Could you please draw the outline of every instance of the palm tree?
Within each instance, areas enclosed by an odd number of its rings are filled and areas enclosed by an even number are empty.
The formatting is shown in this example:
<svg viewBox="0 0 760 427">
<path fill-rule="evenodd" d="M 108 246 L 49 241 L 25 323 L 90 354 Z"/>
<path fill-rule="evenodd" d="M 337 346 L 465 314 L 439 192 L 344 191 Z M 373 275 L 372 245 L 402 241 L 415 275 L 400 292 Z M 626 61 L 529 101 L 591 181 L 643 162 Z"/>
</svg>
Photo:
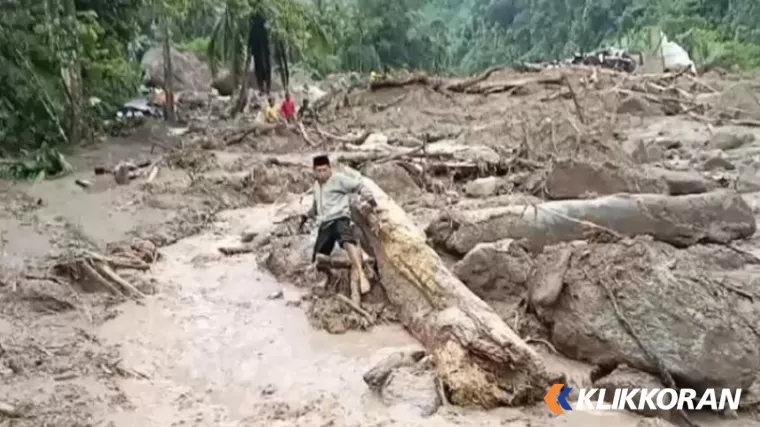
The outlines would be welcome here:
<svg viewBox="0 0 760 427">
<path fill-rule="evenodd" d="M 242 111 L 247 103 L 248 81 L 247 74 L 251 64 L 251 56 L 247 43 L 250 38 L 250 18 L 256 13 L 260 13 L 267 18 L 267 26 L 271 39 L 283 55 L 275 55 L 278 63 L 292 54 L 302 58 L 308 54 L 317 55 L 325 53 L 329 46 L 325 32 L 317 19 L 318 14 L 313 5 L 296 0 L 226 0 L 223 8 L 211 35 L 207 53 L 212 72 L 215 76 L 223 65 L 229 66 L 235 88 L 240 87 L 240 91 L 232 111 L 233 116 Z M 284 86 L 288 86 L 287 64 L 279 63 L 279 72 Z"/>
</svg>

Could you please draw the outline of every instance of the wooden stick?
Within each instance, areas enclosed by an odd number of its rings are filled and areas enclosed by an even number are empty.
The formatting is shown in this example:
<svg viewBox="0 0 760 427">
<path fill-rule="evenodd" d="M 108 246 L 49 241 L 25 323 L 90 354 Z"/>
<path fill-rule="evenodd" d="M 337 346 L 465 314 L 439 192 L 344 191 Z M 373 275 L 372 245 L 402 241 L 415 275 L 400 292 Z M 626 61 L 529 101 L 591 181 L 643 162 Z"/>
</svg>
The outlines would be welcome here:
<svg viewBox="0 0 760 427">
<path fill-rule="evenodd" d="M 374 318 L 367 312 L 356 304 L 343 294 L 336 294 L 336 298 L 342 302 L 359 314 L 368 320 L 371 324 L 374 323 Z"/>
<path fill-rule="evenodd" d="M 107 264 L 102 262 L 100 263 L 93 263 L 93 267 L 94 267 L 96 271 L 106 278 L 115 283 L 123 289 L 129 294 L 134 297 L 139 298 L 145 298 L 145 295 L 130 283 L 125 280 L 111 269 Z"/>
<path fill-rule="evenodd" d="M 219 252 L 224 255 L 229 256 L 243 254 L 253 253 L 255 249 L 253 246 L 247 245 L 239 245 L 241 246 L 227 247 L 218 247 Z"/>
<path fill-rule="evenodd" d="M 322 254 L 317 254 L 316 259 L 316 266 L 320 268 L 343 269 L 348 269 L 352 268 L 352 264 L 349 258 L 338 256 L 330 256 Z M 374 261 L 371 257 L 363 260 L 363 266 L 371 266 Z"/>
</svg>

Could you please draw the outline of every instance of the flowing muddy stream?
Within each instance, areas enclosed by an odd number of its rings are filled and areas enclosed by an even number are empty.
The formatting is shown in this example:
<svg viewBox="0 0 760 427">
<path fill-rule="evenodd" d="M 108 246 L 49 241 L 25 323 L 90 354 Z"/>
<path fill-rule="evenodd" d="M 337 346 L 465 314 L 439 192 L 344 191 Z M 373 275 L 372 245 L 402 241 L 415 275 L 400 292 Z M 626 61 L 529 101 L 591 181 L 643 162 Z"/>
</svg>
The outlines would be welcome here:
<svg viewBox="0 0 760 427">
<path fill-rule="evenodd" d="M 428 426 L 474 425 L 555 426 L 637 426 L 641 419 L 625 413 L 605 413 L 573 412 L 561 417 L 549 419 L 542 405 L 532 408 L 480 412 L 444 407 L 433 417 L 423 418 L 402 406 L 387 408 L 368 389 L 362 380 L 362 374 L 391 352 L 417 347 L 417 343 L 400 326 L 378 326 L 369 331 L 332 335 L 312 329 L 300 307 L 300 290 L 277 283 L 270 274 L 258 268 L 254 254 L 226 257 L 218 254 L 217 247 L 237 240 L 242 231 L 264 231 L 277 215 L 273 206 L 224 212 L 207 232 L 183 240 L 162 250 L 164 257 L 151 271 L 162 290 L 143 304 L 128 303 L 122 306 L 122 314 L 102 326 L 100 334 L 103 339 L 120 345 L 124 363 L 150 379 L 121 379 L 119 384 L 135 408 L 129 411 L 109 414 L 104 418 L 116 427 L 180 426 L 256 426 L 260 425 L 307 426 L 423 425 Z M 584 368 L 565 360 L 548 357 L 549 362 L 559 363 L 565 372 L 582 372 Z M 271 298 L 281 291 L 283 298 Z"/>
</svg>

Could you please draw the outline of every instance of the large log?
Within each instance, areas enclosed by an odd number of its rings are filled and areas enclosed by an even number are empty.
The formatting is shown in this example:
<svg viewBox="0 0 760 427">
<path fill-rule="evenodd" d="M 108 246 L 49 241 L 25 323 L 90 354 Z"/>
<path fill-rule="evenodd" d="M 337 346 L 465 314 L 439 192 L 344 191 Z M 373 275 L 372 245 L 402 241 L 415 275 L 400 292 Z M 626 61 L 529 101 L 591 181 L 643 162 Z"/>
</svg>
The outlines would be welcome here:
<svg viewBox="0 0 760 427">
<path fill-rule="evenodd" d="M 374 209 L 365 201 L 356 201 L 352 206 L 352 217 L 362 232 L 362 243 L 376 262 L 380 277 L 390 302 L 398 308 L 401 321 L 434 358 L 438 377 L 448 394 L 449 401 L 454 404 L 487 408 L 528 404 L 542 399 L 552 380 L 539 356 L 484 302 L 475 295 L 447 269 L 435 251 L 427 245 L 424 235 L 397 204 L 372 181 L 351 170 L 349 172 L 361 178 L 376 200 L 378 207 Z"/>
<path fill-rule="evenodd" d="M 536 205 L 503 207 L 465 212 L 446 212 L 441 214 L 427 227 L 426 232 L 435 245 L 454 253 L 464 255 L 479 243 L 492 242 L 504 239 L 527 239 L 533 249 L 560 242 L 585 239 L 590 231 L 606 230 L 626 236 L 651 235 L 657 240 L 683 247 L 702 242 L 723 243 L 752 236 L 756 230 L 756 222 L 750 207 L 739 194 L 729 191 L 717 191 L 702 194 L 675 196 L 647 194 L 630 195 L 626 194 L 609 196 L 587 200 L 550 201 Z"/>
</svg>

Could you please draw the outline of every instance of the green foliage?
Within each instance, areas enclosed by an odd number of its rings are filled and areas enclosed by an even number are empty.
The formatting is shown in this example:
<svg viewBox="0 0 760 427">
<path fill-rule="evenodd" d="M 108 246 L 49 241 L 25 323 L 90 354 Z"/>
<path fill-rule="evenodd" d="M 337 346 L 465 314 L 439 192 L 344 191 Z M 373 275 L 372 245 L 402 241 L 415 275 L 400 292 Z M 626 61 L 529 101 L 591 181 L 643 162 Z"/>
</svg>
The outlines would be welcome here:
<svg viewBox="0 0 760 427">
<path fill-rule="evenodd" d="M 121 105 L 126 97 L 133 96 L 139 82 L 139 67 L 125 60 L 127 43 L 137 26 L 129 19 L 137 16 L 142 3 L 138 0 L 119 0 L 115 2 L 59 1 L 47 0 L 25 4 L 7 2 L 1 6 L 0 19 L 0 175 L 20 179 L 54 177 L 68 172 L 71 168 L 57 147 L 78 142 L 80 138 L 87 138 L 102 120 L 102 114 L 112 114 L 116 106 Z M 86 100 L 90 97 L 100 98 L 97 108 L 91 108 Z M 72 87 L 74 81 L 81 82 Z"/>
<path fill-rule="evenodd" d="M 208 62 L 207 52 L 210 41 L 210 37 L 206 36 L 201 37 L 195 37 L 184 41 L 178 44 L 178 49 L 182 51 L 192 53 L 202 60 Z"/>
<path fill-rule="evenodd" d="M 51 147 L 43 146 L 33 151 L 30 151 L 22 149 L 18 158 L 0 160 L 0 178 L 16 180 L 41 180 L 63 176 L 72 172 L 73 168 L 64 155 L 57 149 Z"/>
<path fill-rule="evenodd" d="M 745 69 L 759 66 L 760 31 L 755 24 L 760 16 L 760 2 L 749 0 L 735 0 L 730 3 L 720 0 L 469 0 L 455 2 L 451 0 L 321 0 L 315 7 L 321 20 L 330 31 L 330 39 L 335 47 L 330 55 L 325 55 L 325 62 L 315 66 L 322 72 L 345 70 L 366 71 L 384 66 L 418 68 L 441 72 L 473 72 L 497 63 L 508 63 L 525 60 L 547 60 L 564 58 L 577 52 L 589 51 L 604 45 L 625 46 L 650 49 L 648 28 L 662 28 L 670 37 L 688 50 L 698 65 Z"/>
<path fill-rule="evenodd" d="M 135 95 L 140 79 L 139 59 L 146 49 L 164 40 L 157 28 L 159 17 L 167 17 L 170 39 L 182 49 L 207 60 L 214 70 L 231 69 L 239 77 L 244 66 L 249 17 L 256 10 L 266 14 L 270 32 L 287 45 L 289 58 L 319 76 L 335 72 L 409 68 L 447 74 L 476 72 L 498 63 L 557 59 L 603 46 L 625 47 L 631 50 L 653 51 L 652 29 L 661 30 L 690 53 L 698 66 L 743 70 L 760 67 L 760 3 L 756 0 L 450 0 L 223 0 L 41 0 L 35 3 L 6 0 L 0 4 L 0 159 L 22 159 L 0 162 L 0 174 L 23 178 L 55 175 L 67 169 L 58 149 L 87 137 L 127 99 Z M 72 76 L 81 76 L 81 84 L 72 86 Z M 92 97 L 102 101 L 93 106 L 88 100 Z M 71 87 L 83 89 L 81 93 L 71 93 Z"/>
</svg>

